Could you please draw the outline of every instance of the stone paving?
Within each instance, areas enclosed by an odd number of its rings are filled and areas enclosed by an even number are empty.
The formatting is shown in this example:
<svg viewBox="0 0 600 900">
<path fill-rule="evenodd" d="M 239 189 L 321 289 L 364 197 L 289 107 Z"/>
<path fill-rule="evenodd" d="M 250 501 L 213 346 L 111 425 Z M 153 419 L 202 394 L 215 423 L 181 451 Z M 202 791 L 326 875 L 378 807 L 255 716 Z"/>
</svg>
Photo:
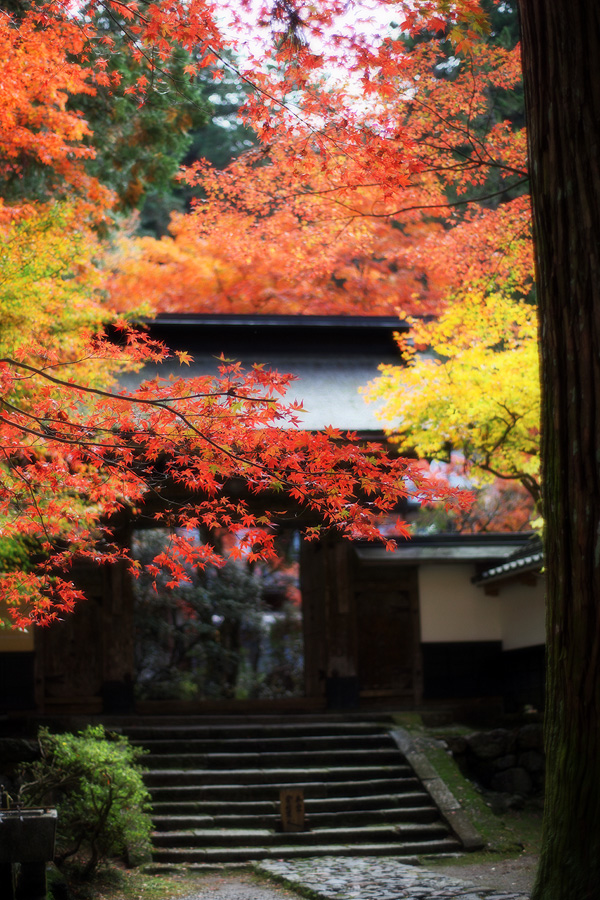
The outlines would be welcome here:
<svg viewBox="0 0 600 900">
<path fill-rule="evenodd" d="M 479 887 L 467 882 L 429 871 L 419 866 L 408 865 L 389 857 L 361 857 L 355 858 L 325 857 L 307 859 L 266 861 L 256 864 L 257 871 L 272 878 L 283 881 L 297 891 L 324 900 L 528 900 L 529 894 L 503 891 Z"/>
</svg>

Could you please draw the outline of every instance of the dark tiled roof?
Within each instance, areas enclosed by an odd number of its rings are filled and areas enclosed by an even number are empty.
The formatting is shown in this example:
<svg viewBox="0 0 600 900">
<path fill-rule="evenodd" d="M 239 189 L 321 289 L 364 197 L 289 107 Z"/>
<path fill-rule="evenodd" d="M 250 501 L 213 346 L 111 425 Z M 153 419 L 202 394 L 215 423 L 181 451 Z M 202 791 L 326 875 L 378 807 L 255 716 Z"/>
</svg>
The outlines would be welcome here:
<svg viewBox="0 0 600 900">
<path fill-rule="evenodd" d="M 392 353 L 398 363 L 400 359 L 393 336 L 394 332 L 408 331 L 407 323 L 394 316 L 369 316 L 237 315 L 164 313 L 144 321 L 152 336 L 162 340 L 173 350 L 184 348 L 192 352 L 217 346 L 226 353 L 258 352 L 263 353 L 275 350 L 286 350 L 311 358 L 335 355 L 341 350 L 352 350 L 376 357 Z"/>
<path fill-rule="evenodd" d="M 471 561 L 484 566 L 497 566 L 521 553 L 531 540 L 531 533 L 457 533 L 455 534 L 415 535 L 408 540 L 399 542 L 397 547 L 392 551 L 386 551 L 381 545 L 368 542 L 355 542 L 356 551 L 359 557 L 367 560 L 392 563 L 401 561 L 424 562 L 464 562 Z"/>
<path fill-rule="evenodd" d="M 471 580 L 476 584 L 481 584 L 499 581 L 515 575 L 538 571 L 542 568 L 544 559 L 542 542 L 538 536 L 531 537 L 526 545 L 518 549 L 506 560 L 485 570 Z"/>
</svg>

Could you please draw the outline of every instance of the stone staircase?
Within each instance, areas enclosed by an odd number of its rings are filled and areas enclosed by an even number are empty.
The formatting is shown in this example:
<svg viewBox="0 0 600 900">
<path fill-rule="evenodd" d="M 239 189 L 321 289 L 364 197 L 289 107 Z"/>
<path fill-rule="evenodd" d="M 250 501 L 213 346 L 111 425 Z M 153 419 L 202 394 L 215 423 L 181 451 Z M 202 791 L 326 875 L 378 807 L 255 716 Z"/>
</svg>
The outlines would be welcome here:
<svg viewBox="0 0 600 900">
<path fill-rule="evenodd" d="M 416 855 L 454 852 L 463 848 L 440 818 L 438 810 L 389 734 L 392 724 L 333 716 L 262 717 L 244 719 L 229 717 L 157 717 L 123 725 L 117 729 L 150 752 L 143 761 L 149 769 L 145 780 L 152 796 L 155 831 L 153 836 L 154 862 L 164 864 L 238 863 L 261 859 L 335 855 L 388 855 L 414 859 Z M 305 803 L 305 830 L 296 833 L 281 831 L 279 791 L 286 788 L 303 788 Z"/>
</svg>

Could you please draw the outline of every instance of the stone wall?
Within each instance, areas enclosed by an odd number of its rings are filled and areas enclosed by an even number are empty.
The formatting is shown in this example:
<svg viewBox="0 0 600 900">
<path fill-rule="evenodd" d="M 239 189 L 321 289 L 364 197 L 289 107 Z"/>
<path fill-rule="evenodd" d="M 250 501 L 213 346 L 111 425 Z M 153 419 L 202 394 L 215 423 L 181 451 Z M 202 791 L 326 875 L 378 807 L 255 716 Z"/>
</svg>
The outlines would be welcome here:
<svg viewBox="0 0 600 900">
<path fill-rule="evenodd" d="M 525 798 L 543 794 L 545 763 L 542 728 L 542 724 L 532 723 L 511 730 L 502 728 L 460 736 L 444 736 L 444 740 L 464 775 L 474 780 L 485 789 L 507 795 Z"/>
</svg>

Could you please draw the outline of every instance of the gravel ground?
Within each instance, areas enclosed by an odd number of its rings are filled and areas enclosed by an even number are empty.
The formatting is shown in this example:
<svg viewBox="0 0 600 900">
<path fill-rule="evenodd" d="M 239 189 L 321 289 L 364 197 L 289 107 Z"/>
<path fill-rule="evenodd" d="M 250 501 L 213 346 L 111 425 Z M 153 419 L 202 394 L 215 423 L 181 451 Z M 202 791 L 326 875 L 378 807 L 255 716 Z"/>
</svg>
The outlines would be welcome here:
<svg viewBox="0 0 600 900">
<path fill-rule="evenodd" d="M 525 854 L 517 858 L 491 863 L 483 863 L 469 864 L 468 858 L 456 864 L 431 864 L 431 870 L 457 878 L 467 880 L 480 887 L 484 887 L 512 891 L 530 892 L 533 886 L 538 860 L 538 856 Z"/>
<path fill-rule="evenodd" d="M 199 888 L 199 892 L 188 895 L 180 900 L 298 900 L 299 895 L 295 892 L 276 884 L 259 881 L 250 873 L 241 873 L 234 875 L 228 875 L 203 877 Z"/>
</svg>

